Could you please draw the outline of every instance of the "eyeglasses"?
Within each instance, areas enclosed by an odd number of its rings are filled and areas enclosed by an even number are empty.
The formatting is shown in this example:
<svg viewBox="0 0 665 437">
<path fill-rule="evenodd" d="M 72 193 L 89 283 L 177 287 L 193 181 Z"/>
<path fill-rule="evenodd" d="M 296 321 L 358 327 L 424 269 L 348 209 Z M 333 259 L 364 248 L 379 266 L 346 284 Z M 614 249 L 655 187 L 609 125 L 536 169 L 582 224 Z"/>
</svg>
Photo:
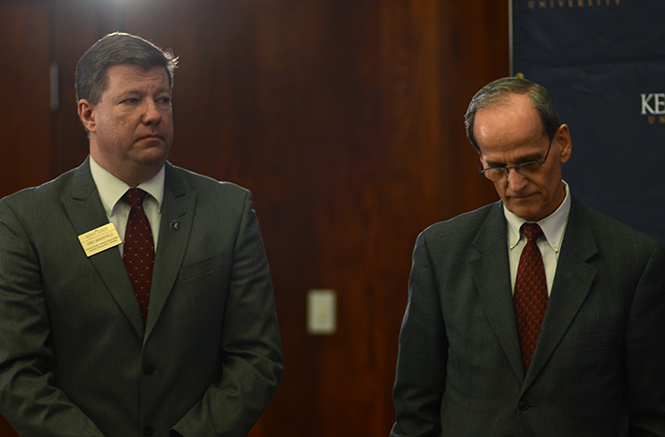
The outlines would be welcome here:
<svg viewBox="0 0 665 437">
<path fill-rule="evenodd" d="M 480 156 L 478 159 L 479 173 L 483 174 L 488 180 L 497 181 L 508 176 L 509 172 L 511 169 L 524 176 L 528 176 L 537 173 L 546 161 L 550 152 L 552 141 L 550 141 L 547 152 L 542 161 L 528 161 L 512 166 L 499 166 L 483 169 L 480 160 Z"/>
</svg>

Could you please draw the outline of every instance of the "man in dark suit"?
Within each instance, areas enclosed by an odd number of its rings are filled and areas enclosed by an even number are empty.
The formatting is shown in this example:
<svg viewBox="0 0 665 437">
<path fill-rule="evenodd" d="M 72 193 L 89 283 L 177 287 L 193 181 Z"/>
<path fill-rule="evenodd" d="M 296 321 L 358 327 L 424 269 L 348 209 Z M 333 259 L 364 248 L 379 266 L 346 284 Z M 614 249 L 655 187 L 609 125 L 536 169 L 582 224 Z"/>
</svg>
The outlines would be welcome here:
<svg viewBox="0 0 665 437">
<path fill-rule="evenodd" d="M 230 183 L 221 183 L 176 167 L 166 162 L 173 135 L 171 95 L 175 58 L 146 41 L 133 35 L 115 33 L 101 39 L 83 55 L 77 67 L 78 115 L 89 134 L 90 156 L 82 165 L 39 187 L 25 190 L 0 200 L 0 411 L 22 436 L 246 436 L 274 394 L 283 369 L 279 332 L 268 264 L 249 192 Z"/>
<path fill-rule="evenodd" d="M 571 157 L 571 141 L 568 126 L 559 123 L 552 100 L 545 89 L 524 79 L 506 78 L 489 83 L 474 96 L 466 115 L 467 134 L 478 152 L 480 171 L 493 182 L 502 201 L 427 228 L 418 238 L 414 249 L 408 304 L 402 326 L 394 398 L 397 418 L 390 436 L 512 436 L 554 437 L 665 436 L 665 249 L 652 239 L 580 204 L 561 177 L 561 165 Z"/>
</svg>

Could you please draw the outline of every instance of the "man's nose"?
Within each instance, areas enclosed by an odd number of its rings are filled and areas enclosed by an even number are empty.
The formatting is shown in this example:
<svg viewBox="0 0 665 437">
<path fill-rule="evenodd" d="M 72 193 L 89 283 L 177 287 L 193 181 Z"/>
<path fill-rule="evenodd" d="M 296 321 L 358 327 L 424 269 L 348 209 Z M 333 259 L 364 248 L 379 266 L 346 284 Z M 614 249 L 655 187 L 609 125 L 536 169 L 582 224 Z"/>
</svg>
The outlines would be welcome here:
<svg viewBox="0 0 665 437">
<path fill-rule="evenodd" d="M 146 100 L 146 105 L 144 114 L 143 118 L 146 125 L 157 124 L 161 122 L 163 115 L 156 103 L 150 99 Z"/>
<path fill-rule="evenodd" d="M 517 171 L 513 168 L 508 170 L 507 176 L 509 188 L 514 192 L 518 192 L 522 190 L 528 183 L 527 179 Z"/>
</svg>

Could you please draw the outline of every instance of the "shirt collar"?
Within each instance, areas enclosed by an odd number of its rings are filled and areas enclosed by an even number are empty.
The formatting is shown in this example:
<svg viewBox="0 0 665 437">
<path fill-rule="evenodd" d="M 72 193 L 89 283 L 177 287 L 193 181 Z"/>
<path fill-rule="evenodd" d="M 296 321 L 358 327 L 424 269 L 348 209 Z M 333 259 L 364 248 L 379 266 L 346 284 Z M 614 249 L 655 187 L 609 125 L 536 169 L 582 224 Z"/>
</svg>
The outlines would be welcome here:
<svg viewBox="0 0 665 437">
<path fill-rule="evenodd" d="M 553 213 L 537 222 L 543 231 L 544 236 L 547 242 L 556 253 L 560 250 L 566 225 L 570 210 L 571 204 L 570 192 L 568 184 L 563 180 L 565 192 L 565 197 L 561 205 Z M 509 249 L 514 248 L 519 242 L 522 237 L 520 230 L 521 227 L 526 221 L 508 210 L 504 205 L 504 214 L 508 223 L 508 237 Z"/>
<path fill-rule="evenodd" d="M 90 158 L 90 165 L 91 173 L 107 216 L 111 216 L 115 206 L 125 193 L 131 187 L 99 165 L 91 156 Z M 159 208 L 161 208 L 164 192 L 165 170 L 164 165 L 157 174 L 151 179 L 138 185 L 138 187 L 145 191 L 156 200 Z"/>
</svg>

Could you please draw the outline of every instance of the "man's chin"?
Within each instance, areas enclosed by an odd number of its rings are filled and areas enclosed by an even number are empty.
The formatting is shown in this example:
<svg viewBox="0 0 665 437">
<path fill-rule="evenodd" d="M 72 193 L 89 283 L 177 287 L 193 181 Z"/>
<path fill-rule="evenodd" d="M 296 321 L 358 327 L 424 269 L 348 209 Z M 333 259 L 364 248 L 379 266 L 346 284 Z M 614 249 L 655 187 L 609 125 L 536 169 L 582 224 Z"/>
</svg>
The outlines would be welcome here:
<svg viewBox="0 0 665 437">
<path fill-rule="evenodd" d="M 169 148 L 162 143 L 161 145 L 157 145 L 142 149 L 136 158 L 136 161 L 146 165 L 157 165 L 164 164 L 168 156 Z"/>
<path fill-rule="evenodd" d="M 508 210 L 519 217 L 524 219 L 528 221 L 537 221 L 543 218 L 539 216 L 540 211 L 533 203 L 523 202 L 514 202 L 512 198 L 507 206 Z"/>
</svg>

